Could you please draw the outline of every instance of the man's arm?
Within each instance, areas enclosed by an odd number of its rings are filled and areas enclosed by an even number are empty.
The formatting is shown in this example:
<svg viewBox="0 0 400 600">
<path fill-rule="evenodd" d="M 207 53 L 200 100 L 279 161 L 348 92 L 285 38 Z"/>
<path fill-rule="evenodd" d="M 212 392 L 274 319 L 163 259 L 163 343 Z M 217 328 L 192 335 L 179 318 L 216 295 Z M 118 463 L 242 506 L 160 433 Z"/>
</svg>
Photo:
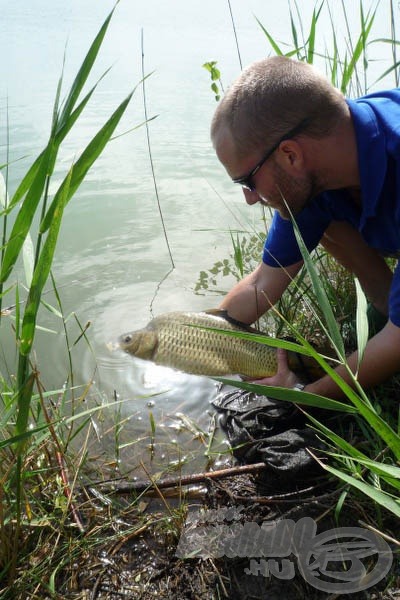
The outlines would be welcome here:
<svg viewBox="0 0 400 600">
<path fill-rule="evenodd" d="M 235 285 L 222 301 L 219 308 L 227 310 L 228 314 L 235 319 L 247 324 L 252 324 L 279 300 L 285 290 L 293 278 L 299 271 L 303 263 L 301 261 L 293 265 L 283 268 L 272 267 L 262 263 L 250 274 Z"/>
<path fill-rule="evenodd" d="M 362 388 L 367 389 L 383 382 L 400 370 L 400 328 L 389 321 L 382 330 L 368 341 L 361 363 L 358 375 L 358 380 Z M 287 363 L 286 352 L 278 349 L 278 373 L 272 377 L 258 380 L 255 383 L 272 386 L 292 387 L 298 379 L 294 373 L 290 371 Z M 330 377 L 327 375 L 305 386 L 305 391 L 334 399 L 343 398 L 343 392 Z M 339 366 L 335 371 L 348 383 L 354 388 L 352 380 L 345 367 Z M 358 353 L 354 352 L 346 359 L 353 373 L 356 373 Z"/>
<path fill-rule="evenodd" d="M 387 380 L 391 376 L 400 371 L 400 328 L 389 321 L 385 327 L 377 334 L 369 340 L 366 346 L 359 370 L 358 376 L 358 380 L 361 386 L 365 389 L 372 387 Z M 343 393 L 333 381 L 330 377 L 326 376 L 306 386 L 307 391 L 332 398 L 339 398 L 343 396 Z M 358 353 L 356 351 L 348 357 L 348 363 L 353 373 L 355 373 L 357 368 Z M 340 366 L 336 370 L 343 378 L 346 381 L 351 385 L 351 379 L 344 367 Z"/>
</svg>

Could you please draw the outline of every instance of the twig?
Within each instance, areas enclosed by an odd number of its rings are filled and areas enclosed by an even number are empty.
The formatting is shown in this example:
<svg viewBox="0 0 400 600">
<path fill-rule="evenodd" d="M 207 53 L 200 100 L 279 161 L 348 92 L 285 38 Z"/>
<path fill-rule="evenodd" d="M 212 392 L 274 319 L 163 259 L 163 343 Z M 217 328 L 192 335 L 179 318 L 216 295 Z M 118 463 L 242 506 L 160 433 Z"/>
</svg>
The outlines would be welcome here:
<svg viewBox="0 0 400 600">
<path fill-rule="evenodd" d="M 151 483 L 151 485 L 155 490 L 160 499 L 164 504 L 168 512 L 171 514 L 171 508 L 170 506 L 161 492 L 158 484 L 153 478 L 149 472 L 146 468 L 143 462 L 141 461 L 140 463 Z"/>
<path fill-rule="evenodd" d="M 359 524 L 373 532 L 379 535 L 387 541 L 398 546 L 400 546 L 400 541 L 383 532 L 369 524 L 360 519 L 359 520 Z"/>
<path fill-rule="evenodd" d="M 321 501 L 333 498 L 339 494 L 337 490 L 332 491 L 317 497 L 315 495 L 310 497 L 300 497 L 305 490 L 298 490 L 300 491 L 290 492 L 286 494 L 281 494 L 274 496 L 243 496 L 235 494 L 232 494 L 232 498 L 237 502 L 244 502 L 256 504 L 292 504 L 306 503 L 321 504 Z"/>
<path fill-rule="evenodd" d="M 193 474 L 185 476 L 173 477 L 169 477 L 156 482 L 152 479 L 145 481 L 126 481 L 110 483 L 100 483 L 99 487 L 102 491 L 110 493 L 119 494 L 134 492 L 140 493 L 148 490 L 154 487 L 160 489 L 185 485 L 190 485 L 206 481 L 210 479 L 219 479 L 245 473 L 256 473 L 265 469 L 266 466 L 264 462 L 247 465 L 237 466 L 219 470 Z"/>
</svg>

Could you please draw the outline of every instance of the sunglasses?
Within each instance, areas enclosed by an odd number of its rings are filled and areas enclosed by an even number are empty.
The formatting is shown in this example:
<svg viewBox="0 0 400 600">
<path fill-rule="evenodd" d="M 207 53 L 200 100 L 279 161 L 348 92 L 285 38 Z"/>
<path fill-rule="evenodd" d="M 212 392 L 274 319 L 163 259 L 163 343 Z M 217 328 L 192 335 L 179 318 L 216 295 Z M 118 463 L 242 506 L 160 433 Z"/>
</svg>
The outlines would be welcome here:
<svg viewBox="0 0 400 600">
<path fill-rule="evenodd" d="M 232 179 L 233 183 L 238 184 L 252 192 L 256 191 L 255 187 L 251 180 L 252 180 L 253 176 L 257 173 L 267 160 L 268 160 L 283 141 L 290 139 L 294 137 L 302 131 L 308 124 L 310 120 L 309 118 L 305 118 L 295 127 L 279 139 L 279 141 L 271 148 L 268 151 L 252 170 L 247 174 L 238 178 Z"/>
</svg>

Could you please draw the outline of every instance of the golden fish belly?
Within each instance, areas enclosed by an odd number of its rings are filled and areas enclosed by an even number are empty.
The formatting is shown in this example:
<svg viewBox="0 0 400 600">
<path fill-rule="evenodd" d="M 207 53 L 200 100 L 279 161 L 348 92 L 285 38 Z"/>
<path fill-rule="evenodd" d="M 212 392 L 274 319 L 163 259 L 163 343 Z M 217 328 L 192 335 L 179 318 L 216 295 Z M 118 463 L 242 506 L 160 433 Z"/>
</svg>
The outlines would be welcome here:
<svg viewBox="0 0 400 600">
<path fill-rule="evenodd" d="M 157 348 L 152 358 L 157 364 L 173 367 L 193 374 L 214 376 L 232 374 L 236 373 L 251 378 L 267 377 L 275 374 L 277 369 L 276 350 L 266 345 L 251 341 L 238 338 L 215 331 L 207 330 L 198 327 L 211 327 L 233 331 L 242 331 L 239 327 L 233 325 L 224 319 L 212 317 L 203 313 L 190 313 L 183 318 L 178 312 L 176 319 L 170 314 L 168 320 L 164 323 L 154 321 L 153 325 L 157 332 L 158 342 Z"/>
</svg>

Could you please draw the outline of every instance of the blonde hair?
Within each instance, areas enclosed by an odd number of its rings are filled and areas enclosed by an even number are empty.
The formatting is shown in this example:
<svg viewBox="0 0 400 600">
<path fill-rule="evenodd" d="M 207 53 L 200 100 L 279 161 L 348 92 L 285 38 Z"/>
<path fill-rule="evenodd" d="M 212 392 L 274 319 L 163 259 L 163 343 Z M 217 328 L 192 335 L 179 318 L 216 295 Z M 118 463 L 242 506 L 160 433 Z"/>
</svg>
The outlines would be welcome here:
<svg viewBox="0 0 400 600">
<path fill-rule="evenodd" d="M 267 147 L 274 144 L 287 132 L 296 127 L 306 118 L 308 123 L 304 130 L 309 136 L 320 138 L 328 134 L 347 112 L 347 106 L 341 92 L 332 86 L 325 76 L 309 64 L 279 56 L 275 56 L 255 62 L 245 69 L 228 90 L 216 109 L 211 126 L 211 137 L 213 142 L 219 130 L 227 127 L 233 138 L 238 155 L 242 156 L 253 150 Z"/>
</svg>

